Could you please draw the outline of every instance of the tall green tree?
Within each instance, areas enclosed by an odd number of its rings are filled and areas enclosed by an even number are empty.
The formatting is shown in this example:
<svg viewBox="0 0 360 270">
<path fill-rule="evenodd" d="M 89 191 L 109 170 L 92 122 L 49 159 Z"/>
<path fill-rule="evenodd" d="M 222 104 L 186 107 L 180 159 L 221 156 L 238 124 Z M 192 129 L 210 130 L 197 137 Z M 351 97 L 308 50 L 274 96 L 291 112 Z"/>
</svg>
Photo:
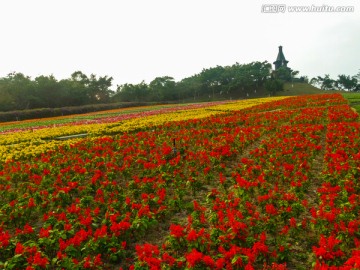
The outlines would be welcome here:
<svg viewBox="0 0 360 270">
<path fill-rule="evenodd" d="M 125 84 L 117 86 L 116 94 L 112 97 L 112 101 L 117 102 L 121 101 L 124 102 L 138 102 L 147 101 L 148 99 L 149 89 L 148 91 L 148 86 L 143 80 L 141 83 L 137 84 Z"/>
<path fill-rule="evenodd" d="M 272 96 L 275 96 L 277 92 L 283 91 L 284 89 L 284 82 L 281 80 L 274 77 L 272 77 L 272 78 L 266 81 L 265 84 L 265 89 L 270 92 L 271 97 Z"/>
<path fill-rule="evenodd" d="M 80 71 L 75 71 L 71 76 L 71 78 L 74 83 L 74 87 L 80 91 L 84 90 L 87 94 L 88 102 L 91 103 L 105 103 L 109 102 L 112 91 L 111 89 L 112 83 L 113 78 L 111 77 L 105 76 L 97 78 L 96 74 L 92 74 L 88 77 Z"/>
<path fill-rule="evenodd" d="M 357 87 L 358 83 L 356 76 L 352 76 L 341 74 L 343 75 L 338 75 L 338 80 L 335 82 L 337 87 L 341 90 L 351 91 L 355 91 Z"/>
<path fill-rule="evenodd" d="M 324 77 L 318 76 L 311 79 L 310 83 L 316 86 L 318 86 L 323 90 L 329 90 L 334 89 L 335 85 L 335 81 L 332 79 L 331 79 L 329 74 L 326 74 Z"/>
<path fill-rule="evenodd" d="M 41 75 L 34 79 L 34 95 L 33 106 L 34 108 L 49 107 L 59 107 L 63 106 L 65 101 L 64 99 L 62 90 L 60 85 L 56 79 L 53 75 L 45 76 Z"/>
<path fill-rule="evenodd" d="M 1 79 L 2 88 L 12 97 L 12 110 L 21 110 L 26 109 L 33 108 L 32 101 L 37 98 L 34 95 L 34 85 L 30 77 L 23 75 L 25 74 L 13 72 L 6 77 Z"/>
<path fill-rule="evenodd" d="M 173 77 L 168 76 L 165 76 L 161 77 L 156 77 L 154 80 L 150 82 L 149 87 L 149 95 L 151 100 L 156 101 L 166 101 L 175 100 L 179 98 L 178 93 L 176 93 L 176 84 Z"/>
<path fill-rule="evenodd" d="M 5 86 L 2 83 L 0 79 L 0 111 L 9 111 L 14 109 L 15 107 L 15 102 L 13 96 L 9 93 L 9 89 Z"/>
</svg>

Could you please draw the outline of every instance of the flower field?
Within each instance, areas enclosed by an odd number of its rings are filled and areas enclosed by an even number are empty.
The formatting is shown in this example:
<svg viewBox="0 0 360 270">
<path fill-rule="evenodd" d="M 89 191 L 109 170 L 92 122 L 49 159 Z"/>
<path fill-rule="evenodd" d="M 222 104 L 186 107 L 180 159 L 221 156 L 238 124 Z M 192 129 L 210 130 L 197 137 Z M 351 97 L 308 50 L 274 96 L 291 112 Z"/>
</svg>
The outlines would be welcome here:
<svg viewBox="0 0 360 270">
<path fill-rule="evenodd" d="M 248 100 L 180 110 L 166 111 L 111 121 L 106 117 L 95 123 L 71 123 L 39 128 L 9 129 L 0 135 L 0 269 L 254 269 L 360 269 L 360 127 L 359 116 L 341 95 L 330 94 L 283 98 Z M 57 142 L 56 137 L 87 132 L 89 137 Z"/>
<path fill-rule="evenodd" d="M 73 121 L 67 117 L 47 120 L 47 125 L 39 125 L 35 122 L 27 120 L 22 123 L 15 123 L 16 127 L 22 127 L 11 129 L 12 125 L 3 124 L 3 130 L 0 134 L 0 160 L 4 161 L 28 157 L 34 157 L 44 152 L 62 145 L 68 145 L 76 140 L 64 143 L 53 140 L 59 137 L 77 134 L 86 134 L 92 137 L 117 134 L 121 132 L 127 132 L 149 128 L 155 125 L 160 125 L 170 121 L 203 118 L 213 115 L 225 113 L 229 111 L 243 109 L 274 100 L 282 99 L 283 97 L 267 99 L 259 99 L 236 102 L 211 102 L 203 104 L 190 104 L 186 106 L 168 107 L 157 109 L 158 106 L 153 107 L 153 110 L 146 109 L 139 112 L 123 113 L 125 111 L 134 111 L 121 109 L 116 116 L 113 111 L 103 114 L 97 115 L 96 120 L 90 121 L 77 121 L 78 115 Z M 62 122 L 65 120 L 69 121 L 66 123 Z"/>
</svg>

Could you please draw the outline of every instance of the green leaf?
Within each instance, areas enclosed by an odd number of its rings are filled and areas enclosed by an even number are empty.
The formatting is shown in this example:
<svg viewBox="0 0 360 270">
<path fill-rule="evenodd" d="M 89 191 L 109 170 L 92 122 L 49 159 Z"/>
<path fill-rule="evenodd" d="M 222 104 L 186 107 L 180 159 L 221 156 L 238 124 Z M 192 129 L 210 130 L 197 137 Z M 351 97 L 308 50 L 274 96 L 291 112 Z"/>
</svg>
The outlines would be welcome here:
<svg viewBox="0 0 360 270">
<path fill-rule="evenodd" d="M 231 264 L 235 264 L 238 260 L 240 257 L 239 255 L 235 255 L 233 259 L 231 260 Z"/>
<path fill-rule="evenodd" d="M 51 263 L 52 265 L 56 265 L 58 259 L 56 257 L 52 259 Z"/>
</svg>

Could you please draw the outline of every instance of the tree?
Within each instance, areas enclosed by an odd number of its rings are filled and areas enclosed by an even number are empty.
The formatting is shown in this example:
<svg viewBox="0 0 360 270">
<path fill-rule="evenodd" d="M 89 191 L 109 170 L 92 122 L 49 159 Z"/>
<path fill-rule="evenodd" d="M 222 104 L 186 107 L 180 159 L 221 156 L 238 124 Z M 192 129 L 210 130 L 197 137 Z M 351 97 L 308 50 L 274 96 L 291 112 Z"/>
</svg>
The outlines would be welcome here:
<svg viewBox="0 0 360 270">
<path fill-rule="evenodd" d="M 0 111 L 6 111 L 13 110 L 14 108 L 14 103 L 15 103 L 13 98 L 11 94 L 9 93 L 7 88 L 3 86 L 1 82 L 0 83 Z"/>
<path fill-rule="evenodd" d="M 335 81 L 334 80 L 330 78 L 329 74 L 326 74 L 324 77 L 318 76 L 311 79 L 310 84 L 317 86 L 321 86 L 319 87 L 323 90 L 329 90 L 334 88 Z"/>
<path fill-rule="evenodd" d="M 88 77 L 80 71 L 76 71 L 71 75 L 71 79 L 73 83 L 73 87 L 74 87 L 79 91 L 83 92 L 84 90 L 87 94 L 87 99 L 88 99 L 86 103 L 107 103 L 110 99 L 110 95 L 113 91 L 109 88 L 112 86 L 112 82 L 113 78 L 106 76 L 97 78 L 95 74 L 92 74 Z"/>
<path fill-rule="evenodd" d="M 33 108 L 31 102 L 34 98 L 34 85 L 30 77 L 23 75 L 25 74 L 13 72 L 6 77 L 1 79 L 2 88 L 7 90 L 6 91 L 12 98 L 12 110 L 19 110 Z"/>
<path fill-rule="evenodd" d="M 180 97 L 186 98 L 187 97 L 191 97 L 195 100 L 199 95 L 202 87 L 202 83 L 201 78 L 199 74 L 198 74 L 193 75 L 193 76 L 185 78 L 178 83 L 177 82 L 176 88 Z"/>
<path fill-rule="evenodd" d="M 271 64 L 266 61 L 262 62 L 254 62 L 250 63 L 251 69 L 251 76 L 253 76 L 254 87 L 255 85 L 256 87 L 257 88 L 262 87 L 265 82 L 270 76 Z"/>
<path fill-rule="evenodd" d="M 270 77 L 270 73 L 271 65 L 266 61 L 262 62 L 253 62 L 248 64 L 240 65 L 239 63 L 233 64 L 235 65 L 225 67 L 224 71 L 222 75 L 221 85 L 223 91 L 229 92 L 235 94 L 239 94 L 244 95 L 250 91 L 251 92 L 262 87 L 267 79 Z"/>
<path fill-rule="evenodd" d="M 343 75 L 338 75 L 338 79 L 336 82 L 337 87 L 341 90 L 352 91 L 356 90 L 358 84 L 358 80 L 357 80 L 356 76 L 352 76 L 352 77 L 342 74 Z"/>
<path fill-rule="evenodd" d="M 214 97 L 215 92 L 219 92 L 220 89 L 223 83 L 223 81 L 224 77 L 222 76 L 225 70 L 224 67 L 220 66 L 215 66 L 217 67 L 207 69 L 203 69 L 201 73 L 199 74 L 202 85 L 201 89 L 204 94 L 211 95 Z"/>
<path fill-rule="evenodd" d="M 359 72 L 355 75 L 353 76 L 355 77 L 357 81 L 357 85 L 355 89 L 353 90 L 356 91 L 360 91 L 360 69 Z"/>
<path fill-rule="evenodd" d="M 285 90 L 284 89 L 284 82 L 281 80 L 277 79 L 273 77 L 269 80 L 266 81 L 264 87 L 265 85 L 265 89 L 270 92 L 271 96 L 275 96 L 277 92 Z"/>
<path fill-rule="evenodd" d="M 91 103 L 106 103 L 110 100 L 110 96 L 112 92 L 113 91 L 109 88 L 112 86 L 112 82 L 113 78 L 111 77 L 105 76 L 101 77 L 101 75 L 97 80 L 96 75 L 92 74 L 91 74 L 89 79 L 88 82 L 88 95 Z"/>
<path fill-rule="evenodd" d="M 33 108 L 50 107 L 60 107 L 64 105 L 63 93 L 61 87 L 56 79 L 53 75 L 45 76 L 42 75 L 35 78 L 34 83 L 34 94 L 32 102 Z"/>
<path fill-rule="evenodd" d="M 164 76 L 162 77 L 157 77 L 152 81 L 150 82 L 149 87 L 149 91 L 150 99 L 156 101 L 163 101 L 174 100 L 178 98 L 176 91 L 175 93 L 175 88 L 176 84 L 173 77 L 168 76 Z"/>
<path fill-rule="evenodd" d="M 308 77 L 306 76 L 301 76 L 297 81 L 301 83 L 309 83 Z"/>
<path fill-rule="evenodd" d="M 71 100 L 76 103 L 80 105 L 83 105 L 88 104 L 91 102 L 90 95 L 89 95 L 87 90 L 88 90 L 89 79 L 88 78 L 85 74 L 80 71 L 74 71 L 76 72 L 72 73 L 70 78 L 61 82 L 62 86 L 67 86 L 69 87 L 67 91 L 68 95 L 73 93 L 74 97 Z"/>
<path fill-rule="evenodd" d="M 148 89 L 148 85 L 143 81 L 139 84 L 125 84 L 117 86 L 117 89 L 115 94 L 112 98 L 112 102 L 113 101 L 134 102 L 145 101 L 148 99 L 148 93 L 149 93 Z"/>
<path fill-rule="evenodd" d="M 87 104 L 91 103 L 88 96 L 86 87 L 82 85 L 82 84 L 72 80 L 73 79 L 64 79 L 59 82 L 58 83 L 60 90 L 61 94 L 59 98 L 62 105 L 59 107 L 66 106 L 78 106 Z"/>
<path fill-rule="evenodd" d="M 292 69 L 283 66 L 279 68 L 275 71 L 276 73 L 277 80 L 278 79 L 288 82 L 292 81 Z"/>
</svg>

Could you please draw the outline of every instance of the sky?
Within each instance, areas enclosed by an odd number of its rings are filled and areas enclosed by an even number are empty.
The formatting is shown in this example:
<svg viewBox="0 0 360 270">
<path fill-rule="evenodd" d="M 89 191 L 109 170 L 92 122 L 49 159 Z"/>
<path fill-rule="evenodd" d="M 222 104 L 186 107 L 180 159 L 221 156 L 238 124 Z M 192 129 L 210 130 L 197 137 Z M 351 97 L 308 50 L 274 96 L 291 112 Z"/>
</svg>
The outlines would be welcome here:
<svg viewBox="0 0 360 270">
<path fill-rule="evenodd" d="M 112 76 L 114 86 L 127 83 L 151 82 L 155 77 L 170 76 L 177 81 L 200 72 L 205 68 L 262 61 L 275 62 L 280 44 L 290 68 L 299 71 L 299 75 L 310 78 L 327 74 L 336 79 L 339 74 L 354 75 L 360 72 L 360 2 L 356 0 L 254 0 L 246 2 L 239 0 L 0 0 L 0 77 L 4 77 L 11 72 L 20 72 L 32 78 L 42 75 L 54 75 L 58 80 L 68 78 L 72 73 L 79 70 L 87 75 Z M 331 7 L 346 6 L 353 7 L 353 12 L 289 12 L 292 6 L 311 6 L 318 7 L 324 5 Z M 284 12 L 268 12 L 272 7 L 286 4 Z"/>
</svg>

